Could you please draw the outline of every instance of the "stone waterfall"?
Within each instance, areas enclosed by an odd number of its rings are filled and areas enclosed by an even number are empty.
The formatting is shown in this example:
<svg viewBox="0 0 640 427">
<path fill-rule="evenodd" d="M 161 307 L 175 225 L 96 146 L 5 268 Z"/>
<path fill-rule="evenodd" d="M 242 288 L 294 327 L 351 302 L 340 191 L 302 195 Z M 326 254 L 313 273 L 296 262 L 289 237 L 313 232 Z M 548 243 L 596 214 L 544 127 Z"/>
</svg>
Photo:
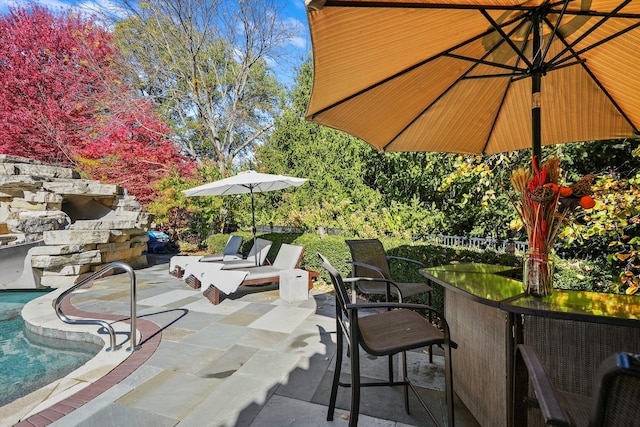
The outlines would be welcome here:
<svg viewBox="0 0 640 427">
<path fill-rule="evenodd" d="M 15 266 L 2 265 L 4 259 L 8 264 L 10 247 L 41 240 L 43 244 L 29 248 L 30 262 L 38 286 L 57 288 L 72 286 L 110 262 L 121 261 L 137 268 L 146 266 L 147 231 L 151 221 L 150 214 L 142 212 L 140 203 L 119 186 L 92 180 L 81 179 L 78 173 L 69 168 L 48 165 L 38 161 L 7 155 L 0 155 L 0 268 L 0 272 Z M 11 286 L 0 279 L 0 289 L 19 286 Z"/>
</svg>

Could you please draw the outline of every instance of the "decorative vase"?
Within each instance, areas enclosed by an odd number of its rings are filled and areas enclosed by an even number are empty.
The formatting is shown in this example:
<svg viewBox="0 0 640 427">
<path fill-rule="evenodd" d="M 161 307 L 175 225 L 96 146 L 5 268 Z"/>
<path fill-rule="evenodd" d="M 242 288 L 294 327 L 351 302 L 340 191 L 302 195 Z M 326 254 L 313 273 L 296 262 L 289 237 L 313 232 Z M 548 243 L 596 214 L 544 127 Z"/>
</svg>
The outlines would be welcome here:
<svg viewBox="0 0 640 427">
<path fill-rule="evenodd" d="M 523 258 L 523 289 L 526 294 L 537 296 L 543 296 L 550 295 L 553 289 L 553 282 L 554 268 L 553 257 L 551 253 L 544 251 L 528 251 Z"/>
</svg>

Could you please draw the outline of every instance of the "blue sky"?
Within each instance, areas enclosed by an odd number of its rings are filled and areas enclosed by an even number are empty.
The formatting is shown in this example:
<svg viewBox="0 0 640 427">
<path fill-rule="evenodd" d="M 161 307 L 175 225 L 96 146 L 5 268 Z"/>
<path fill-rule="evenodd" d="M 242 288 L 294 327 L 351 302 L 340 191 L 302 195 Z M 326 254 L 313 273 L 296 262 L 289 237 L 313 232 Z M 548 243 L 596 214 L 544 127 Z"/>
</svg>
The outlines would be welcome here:
<svg viewBox="0 0 640 427">
<path fill-rule="evenodd" d="M 279 61 L 276 65 L 276 73 L 281 81 L 286 84 L 291 85 L 295 76 L 295 67 L 298 65 L 301 58 L 306 58 L 307 54 L 311 51 L 311 46 L 305 9 L 304 0 L 278 0 L 284 8 L 284 17 L 286 25 L 295 30 L 297 36 L 291 39 L 290 44 L 287 48 L 292 55 L 292 60 L 283 63 Z M 53 10 L 72 8 L 89 12 L 99 10 L 106 8 L 113 4 L 110 0 L 73 0 L 0 0 L 0 14 L 6 14 L 10 6 L 28 6 L 34 4 L 38 4 Z"/>
</svg>

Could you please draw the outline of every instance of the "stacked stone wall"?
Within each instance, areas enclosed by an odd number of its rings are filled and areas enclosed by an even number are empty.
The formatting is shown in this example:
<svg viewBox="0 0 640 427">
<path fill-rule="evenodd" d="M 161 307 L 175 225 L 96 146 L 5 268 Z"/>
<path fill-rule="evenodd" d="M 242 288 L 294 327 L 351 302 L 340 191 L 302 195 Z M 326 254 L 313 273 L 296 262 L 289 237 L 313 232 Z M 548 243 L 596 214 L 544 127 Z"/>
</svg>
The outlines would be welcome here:
<svg viewBox="0 0 640 427">
<path fill-rule="evenodd" d="M 41 278 L 41 285 L 55 288 L 71 286 L 110 263 L 116 261 L 126 262 L 136 268 L 148 265 L 143 253 L 147 247 L 148 236 L 147 232 L 151 219 L 149 214 L 143 212 L 140 203 L 118 186 L 97 181 L 81 179 L 78 173 L 68 168 L 47 165 L 41 162 L 13 156 L 0 155 L 0 246 L 44 239 L 44 245 L 30 249 L 32 267 Z"/>
</svg>

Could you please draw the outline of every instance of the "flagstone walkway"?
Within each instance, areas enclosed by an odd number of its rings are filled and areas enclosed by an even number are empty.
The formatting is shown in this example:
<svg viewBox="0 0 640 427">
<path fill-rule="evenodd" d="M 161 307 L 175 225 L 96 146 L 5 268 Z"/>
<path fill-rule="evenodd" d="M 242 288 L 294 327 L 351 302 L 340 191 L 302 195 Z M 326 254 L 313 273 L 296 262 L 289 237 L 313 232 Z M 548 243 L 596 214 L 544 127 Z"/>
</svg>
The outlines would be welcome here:
<svg viewBox="0 0 640 427">
<path fill-rule="evenodd" d="M 313 289 L 308 300 L 291 302 L 281 300 L 277 289 L 267 287 L 227 299 L 217 306 L 210 304 L 199 291 L 188 288 L 182 280 L 169 275 L 167 263 L 136 271 L 138 295 L 138 329 L 142 336 L 140 350 L 129 355 L 124 348 L 113 353 L 117 364 L 97 379 L 69 378 L 65 381 L 75 381 L 74 387 L 60 387 L 60 393 L 48 390 L 48 398 L 34 404 L 16 420 L 20 426 L 180 426 L 346 426 L 348 421 L 349 390 L 341 389 L 338 396 L 338 407 L 333 422 L 325 421 L 336 346 L 333 296 L 321 290 Z M 119 329 L 125 331 L 129 310 L 129 284 L 127 275 L 118 275 L 96 281 L 91 287 L 74 294 L 64 306 L 65 313 L 76 316 L 98 316 L 121 324 Z M 431 426 L 431 422 L 415 400 L 411 402 L 411 416 L 404 412 L 401 389 L 388 387 L 362 390 L 360 426 Z M 444 424 L 443 359 L 436 354 L 434 364 L 430 364 L 426 352 L 421 350 L 409 352 L 409 369 L 423 396 Z M 362 371 L 369 379 L 385 379 L 387 360 L 362 355 Z M 478 425 L 459 400 L 456 405 L 456 426 L 473 427 Z M 348 380 L 348 358 L 344 358 L 344 381 Z M 127 332 L 118 332 L 118 340 L 127 340 Z M 0 409 L 0 418 L 6 419 L 6 407 Z M 105 370 L 108 363 L 103 362 L 99 369 Z"/>
</svg>

